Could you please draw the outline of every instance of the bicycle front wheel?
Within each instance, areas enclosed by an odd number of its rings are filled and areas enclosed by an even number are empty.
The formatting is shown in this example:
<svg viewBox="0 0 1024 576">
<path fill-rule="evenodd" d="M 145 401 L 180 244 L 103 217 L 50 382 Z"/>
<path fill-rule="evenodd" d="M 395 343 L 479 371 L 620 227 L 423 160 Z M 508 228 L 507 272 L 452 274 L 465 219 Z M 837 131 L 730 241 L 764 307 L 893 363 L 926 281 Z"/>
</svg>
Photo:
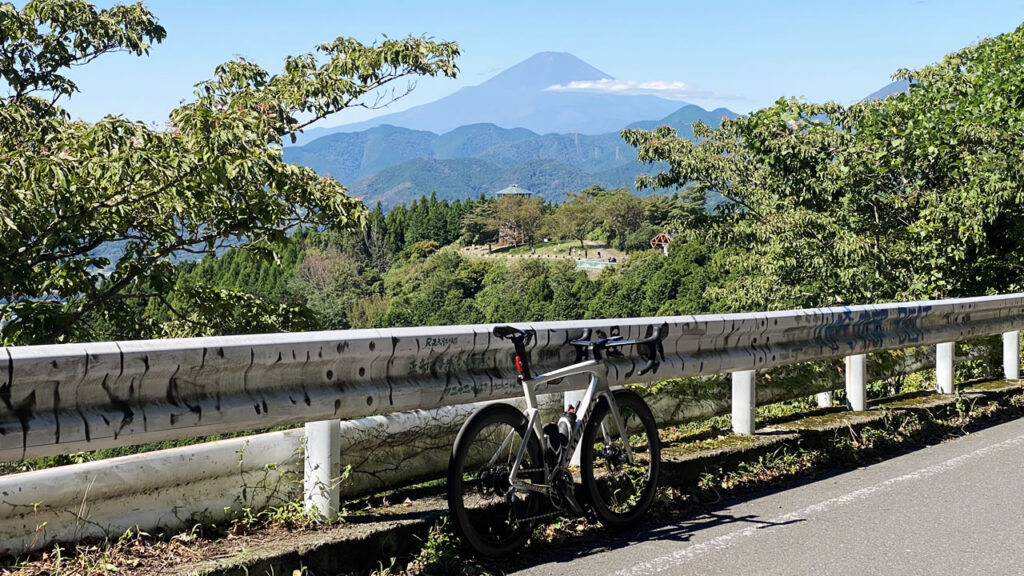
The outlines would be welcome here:
<svg viewBox="0 0 1024 576">
<path fill-rule="evenodd" d="M 455 528 L 465 542 L 482 555 L 492 557 L 507 556 L 525 544 L 531 533 L 542 502 L 541 496 L 535 492 L 518 490 L 511 484 L 510 475 L 521 446 L 527 445 L 515 480 L 540 485 L 544 479 L 539 441 L 527 428 L 528 422 L 523 413 L 508 404 L 491 404 L 474 413 L 463 426 L 456 440 L 450 460 L 447 485 L 449 509 Z"/>
<path fill-rule="evenodd" d="M 606 398 L 601 398 L 595 407 L 593 416 L 588 422 L 581 441 L 581 477 L 584 491 L 598 518 L 604 525 L 615 528 L 628 526 L 640 520 L 649 508 L 655 495 L 660 465 L 660 445 L 657 426 L 648 406 L 637 394 L 626 390 L 614 391 L 614 399 L 621 416 L 623 429 L 619 429 Z M 626 450 L 627 442 L 632 454 L 632 463 Z"/>
</svg>

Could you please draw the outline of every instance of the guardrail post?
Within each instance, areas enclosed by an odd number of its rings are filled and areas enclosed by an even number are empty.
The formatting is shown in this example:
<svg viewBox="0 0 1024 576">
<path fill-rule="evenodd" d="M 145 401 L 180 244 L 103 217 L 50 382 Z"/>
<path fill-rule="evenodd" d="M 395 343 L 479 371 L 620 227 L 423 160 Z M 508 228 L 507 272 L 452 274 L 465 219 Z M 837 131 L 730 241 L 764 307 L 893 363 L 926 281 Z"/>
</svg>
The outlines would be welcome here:
<svg viewBox="0 0 1024 576">
<path fill-rule="evenodd" d="M 818 407 L 823 408 L 828 408 L 832 406 L 833 400 L 833 394 L 831 391 L 819 393 L 816 395 Z"/>
<path fill-rule="evenodd" d="M 735 434 L 750 435 L 754 433 L 755 424 L 756 391 L 755 370 L 733 372 L 731 375 L 732 383 L 732 427 Z"/>
<path fill-rule="evenodd" d="M 1020 365 L 1019 354 L 1019 331 L 1013 331 L 1002 334 L 1003 348 L 1003 353 L 1004 375 L 1005 379 L 1019 379 L 1019 369 Z"/>
<path fill-rule="evenodd" d="M 866 377 L 866 354 L 858 354 L 845 357 L 846 369 L 846 384 L 847 404 L 849 409 L 855 411 L 867 411 Z"/>
<path fill-rule="evenodd" d="M 339 510 L 340 498 L 340 488 L 338 483 L 340 476 L 340 462 L 341 458 L 340 419 L 305 423 L 304 494 L 305 510 L 310 511 L 317 511 L 323 518 L 332 519 Z"/>
<path fill-rule="evenodd" d="M 953 372 L 954 360 L 954 342 L 936 344 L 936 389 L 938 393 L 945 394 L 952 394 L 954 391 Z"/>
</svg>

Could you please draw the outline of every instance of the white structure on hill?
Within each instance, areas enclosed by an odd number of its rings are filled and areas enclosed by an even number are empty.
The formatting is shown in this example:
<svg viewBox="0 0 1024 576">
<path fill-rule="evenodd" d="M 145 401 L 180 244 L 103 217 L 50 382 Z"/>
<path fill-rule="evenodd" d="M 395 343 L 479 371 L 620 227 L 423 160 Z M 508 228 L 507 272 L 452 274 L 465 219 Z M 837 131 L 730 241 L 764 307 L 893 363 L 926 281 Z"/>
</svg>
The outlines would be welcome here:
<svg viewBox="0 0 1024 576">
<path fill-rule="evenodd" d="M 513 196 L 525 198 L 530 198 L 534 194 L 530 191 L 519 187 L 518 184 L 512 184 L 511 186 L 495 192 L 495 197 L 499 198 L 509 196 Z"/>
</svg>

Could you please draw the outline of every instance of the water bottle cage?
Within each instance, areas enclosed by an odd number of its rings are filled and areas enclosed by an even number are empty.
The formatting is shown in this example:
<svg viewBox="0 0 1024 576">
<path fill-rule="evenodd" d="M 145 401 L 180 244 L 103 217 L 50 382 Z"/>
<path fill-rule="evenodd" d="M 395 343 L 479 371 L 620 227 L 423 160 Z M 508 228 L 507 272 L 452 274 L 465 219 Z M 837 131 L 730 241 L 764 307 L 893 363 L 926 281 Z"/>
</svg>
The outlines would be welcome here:
<svg viewBox="0 0 1024 576">
<path fill-rule="evenodd" d="M 558 425 L 555 423 L 548 423 L 543 428 L 543 430 L 547 445 L 544 456 L 548 467 L 553 468 L 557 465 L 561 457 L 562 445 L 562 440 L 559 433 Z"/>
</svg>

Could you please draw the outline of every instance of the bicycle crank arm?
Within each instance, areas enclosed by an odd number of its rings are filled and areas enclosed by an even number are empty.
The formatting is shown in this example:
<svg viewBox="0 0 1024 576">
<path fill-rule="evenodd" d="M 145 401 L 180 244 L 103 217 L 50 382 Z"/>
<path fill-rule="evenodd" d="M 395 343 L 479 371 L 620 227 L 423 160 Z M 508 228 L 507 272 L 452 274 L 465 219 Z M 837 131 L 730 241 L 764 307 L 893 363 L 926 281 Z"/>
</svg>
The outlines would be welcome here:
<svg viewBox="0 0 1024 576">
<path fill-rule="evenodd" d="M 550 497 L 551 490 L 550 486 L 525 482 L 515 479 L 510 478 L 510 481 L 512 489 L 522 491 L 527 491 L 539 493 Z"/>
</svg>

